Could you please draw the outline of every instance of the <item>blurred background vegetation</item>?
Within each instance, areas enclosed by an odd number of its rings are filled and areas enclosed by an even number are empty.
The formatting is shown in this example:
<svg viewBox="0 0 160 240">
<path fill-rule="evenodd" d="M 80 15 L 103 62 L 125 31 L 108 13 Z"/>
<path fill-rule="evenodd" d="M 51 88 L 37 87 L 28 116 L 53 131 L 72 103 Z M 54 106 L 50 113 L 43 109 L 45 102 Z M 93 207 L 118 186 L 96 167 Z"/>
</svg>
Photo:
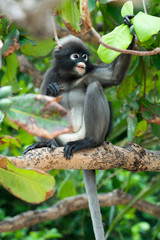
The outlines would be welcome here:
<svg viewBox="0 0 160 240">
<path fill-rule="evenodd" d="M 147 57 L 141 57 L 133 56 L 131 66 L 125 79 L 120 87 L 112 87 L 105 90 L 106 95 L 109 101 L 111 101 L 113 110 L 113 127 L 112 132 L 107 141 L 111 141 L 114 145 L 125 146 L 128 142 L 132 141 L 147 149 L 160 150 L 160 126 L 155 124 L 151 124 L 144 119 L 139 108 L 139 99 L 143 97 L 151 104 L 160 104 L 160 55 Z M 2 67 L 0 73 L 0 86 L 11 85 L 15 95 L 31 93 L 38 93 L 39 89 L 34 87 L 33 78 L 28 74 L 19 71 L 19 65 L 17 57 L 22 54 L 43 74 L 52 64 L 53 57 L 52 53 L 55 43 L 52 39 L 43 41 L 34 39 L 28 36 L 27 32 L 10 23 L 2 15 L 0 18 L 0 37 L 4 42 L 3 55 L 10 44 L 9 42 L 17 37 L 20 47 L 17 51 L 7 56 L 2 58 Z M 76 212 L 62 218 L 52 221 L 48 221 L 29 228 L 13 232 L 1 233 L 0 239 L 5 240 L 18 240 L 65 239 L 81 240 L 85 239 L 90 240 L 94 239 L 89 209 Z M 78 170 L 54 170 L 50 172 L 56 179 L 56 194 L 51 198 L 42 204 L 38 205 L 29 204 L 17 199 L 0 186 L 0 221 L 9 216 L 14 216 L 27 210 L 42 209 L 49 207 L 64 198 L 82 193 L 84 193 L 84 183 L 82 177 L 82 172 Z M 160 239 L 160 219 L 153 216 L 136 210 L 132 207 L 126 214 L 122 214 L 120 221 L 114 227 L 110 235 L 109 239 L 120 240 L 142 240 Z M 159 173 L 149 172 L 134 173 L 119 169 L 112 169 L 105 171 L 97 171 L 97 185 L 99 193 L 108 193 L 118 188 L 135 196 L 141 192 L 149 183 L 154 176 L 159 175 Z M 122 5 L 121 1 L 102 0 L 98 2 L 94 1 L 89 1 L 90 10 L 92 23 L 95 29 L 102 35 L 113 30 L 117 26 L 123 22 L 120 12 Z M 23 129 L 18 129 L 5 117 L 0 127 L 1 127 L 0 136 L 7 135 L 14 137 L 19 141 L 20 147 L 13 143 L 6 143 L 0 146 L 0 154 L 8 156 L 15 156 L 22 155 L 23 151 L 26 147 L 34 142 L 34 137 L 25 132 Z M 124 210 L 126 206 L 102 207 L 104 227 L 106 231 L 115 217 Z M 146 1 L 147 13 L 154 16 L 160 17 L 160 5 L 159 0 Z M 150 191 L 143 198 L 151 203 L 160 203 L 160 196 L 159 187 L 154 188 L 150 187 Z M 160 35 L 155 36 L 157 37 L 142 45 L 137 47 L 142 50 L 150 50 L 160 46 Z M 92 54 L 91 58 L 92 62 L 99 62 L 96 51 L 99 47 L 90 43 L 86 43 Z M 143 7 L 140 1 L 133 1 L 135 12 L 143 11 Z M 61 15 L 56 18 L 57 23 L 63 27 Z"/>
</svg>

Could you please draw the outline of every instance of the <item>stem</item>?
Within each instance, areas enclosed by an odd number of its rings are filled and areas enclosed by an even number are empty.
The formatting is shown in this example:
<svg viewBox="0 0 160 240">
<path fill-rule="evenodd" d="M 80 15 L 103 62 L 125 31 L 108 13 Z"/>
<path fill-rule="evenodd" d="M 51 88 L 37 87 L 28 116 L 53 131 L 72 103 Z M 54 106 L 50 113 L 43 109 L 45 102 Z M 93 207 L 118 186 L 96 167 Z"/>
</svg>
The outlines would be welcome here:
<svg viewBox="0 0 160 240">
<path fill-rule="evenodd" d="M 93 27 L 92 28 L 91 30 L 95 37 L 98 41 L 100 45 L 101 44 L 105 47 L 112 50 L 125 54 L 130 54 L 138 56 L 146 56 L 155 55 L 159 53 L 160 53 L 160 49 L 159 47 L 154 49 L 155 50 L 149 51 L 141 51 L 129 50 L 119 49 L 107 44 L 107 43 L 104 42 L 101 37 L 98 33 L 98 31 L 97 33 Z"/>
<path fill-rule="evenodd" d="M 146 3 L 145 5 L 145 0 L 142 0 L 144 11 L 147 15 Z"/>
</svg>

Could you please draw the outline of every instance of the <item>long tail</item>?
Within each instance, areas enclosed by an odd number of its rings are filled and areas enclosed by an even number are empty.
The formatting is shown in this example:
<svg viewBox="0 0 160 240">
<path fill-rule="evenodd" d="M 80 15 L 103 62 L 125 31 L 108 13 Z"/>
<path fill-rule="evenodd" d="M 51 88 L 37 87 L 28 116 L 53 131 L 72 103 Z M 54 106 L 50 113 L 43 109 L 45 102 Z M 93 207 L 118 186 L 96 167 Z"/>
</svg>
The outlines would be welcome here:
<svg viewBox="0 0 160 240">
<path fill-rule="evenodd" d="M 97 191 L 96 184 L 96 177 L 95 170 L 83 170 L 83 176 L 85 184 L 86 191 L 88 199 L 92 222 L 94 231 L 95 237 L 96 240 L 105 240 L 104 234 L 104 230 L 102 222 L 102 217 L 99 204 Z"/>
</svg>

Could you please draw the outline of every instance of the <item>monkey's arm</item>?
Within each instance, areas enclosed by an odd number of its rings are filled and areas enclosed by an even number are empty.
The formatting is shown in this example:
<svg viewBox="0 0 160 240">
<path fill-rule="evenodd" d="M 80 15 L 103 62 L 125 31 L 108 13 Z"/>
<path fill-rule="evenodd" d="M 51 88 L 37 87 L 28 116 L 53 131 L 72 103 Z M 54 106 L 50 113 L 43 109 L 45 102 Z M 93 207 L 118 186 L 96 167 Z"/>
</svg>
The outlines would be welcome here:
<svg viewBox="0 0 160 240">
<path fill-rule="evenodd" d="M 40 93 L 46 95 L 55 97 L 59 95 L 59 94 L 62 90 L 62 89 L 57 81 L 55 81 L 56 77 L 56 74 L 53 67 L 52 67 L 48 69 L 45 75 L 44 79 L 40 88 Z"/>
<path fill-rule="evenodd" d="M 84 81 L 87 85 L 94 81 L 98 81 L 103 85 L 101 86 L 106 87 L 118 85 L 121 83 L 125 76 L 130 65 L 131 60 L 132 56 L 128 54 L 120 54 L 112 63 L 108 64 L 103 64 L 95 65 L 95 66 L 94 70 L 87 75 L 85 80 Z M 134 47 L 134 36 L 132 42 L 130 45 L 128 49 L 133 49 Z"/>
</svg>

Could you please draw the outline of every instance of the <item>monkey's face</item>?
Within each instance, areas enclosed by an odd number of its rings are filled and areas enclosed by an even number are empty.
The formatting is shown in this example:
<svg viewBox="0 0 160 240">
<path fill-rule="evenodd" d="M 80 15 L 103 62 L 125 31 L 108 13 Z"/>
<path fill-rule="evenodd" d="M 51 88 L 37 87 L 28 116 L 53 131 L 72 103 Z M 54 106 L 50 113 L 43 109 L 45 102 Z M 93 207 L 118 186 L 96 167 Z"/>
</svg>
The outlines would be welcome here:
<svg viewBox="0 0 160 240">
<path fill-rule="evenodd" d="M 76 76 L 79 77 L 83 76 L 86 73 L 87 69 L 87 64 L 89 56 L 88 55 L 84 53 L 85 54 L 79 53 L 74 53 L 70 55 L 70 60 L 72 64 L 71 64 L 73 67 L 73 71 Z"/>
<path fill-rule="evenodd" d="M 87 48 L 83 43 L 76 40 L 78 38 L 74 38 L 74 41 L 68 41 L 62 44 L 62 48 L 61 50 L 57 48 L 56 48 L 54 52 L 55 60 L 55 68 L 60 74 L 64 76 L 66 80 L 74 81 L 76 79 L 80 78 L 93 69 L 93 65 L 91 63 L 89 58 L 90 54 L 89 50 Z"/>
</svg>

